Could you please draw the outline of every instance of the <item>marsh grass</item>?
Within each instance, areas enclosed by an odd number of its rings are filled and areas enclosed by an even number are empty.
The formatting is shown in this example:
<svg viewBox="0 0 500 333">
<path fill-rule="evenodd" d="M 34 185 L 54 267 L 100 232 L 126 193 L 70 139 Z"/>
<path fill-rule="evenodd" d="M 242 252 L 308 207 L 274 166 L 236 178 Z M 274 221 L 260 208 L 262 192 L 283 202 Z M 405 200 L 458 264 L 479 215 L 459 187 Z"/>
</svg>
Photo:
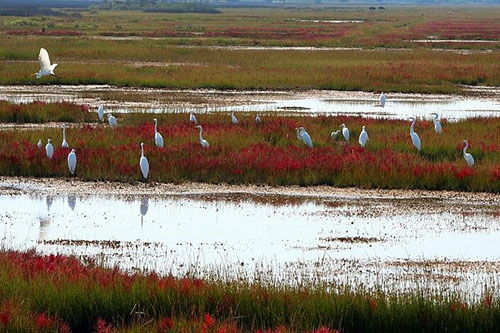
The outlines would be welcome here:
<svg viewBox="0 0 500 333">
<path fill-rule="evenodd" d="M 339 116 L 281 116 L 277 114 L 262 114 L 263 124 L 256 125 L 252 114 L 239 112 L 239 125 L 230 124 L 229 113 L 199 114 L 198 119 L 204 127 L 204 138 L 210 142 L 210 149 L 203 149 L 198 142 L 198 132 L 185 114 L 157 114 L 159 129 L 165 140 L 165 148 L 156 148 L 153 141 L 154 135 L 153 116 L 148 114 L 124 114 L 118 116 L 119 127 L 113 130 L 106 125 L 95 124 L 71 127 L 66 131 L 70 149 L 60 148 L 63 133 L 60 128 L 32 128 L 28 130 L 8 130 L 0 132 L 0 174 L 16 176 L 68 177 L 66 158 L 71 148 L 76 148 L 78 160 L 77 177 L 83 180 L 101 180 L 135 182 L 141 179 L 138 164 L 140 153 L 139 144 L 143 141 L 150 166 L 150 181 L 177 183 L 187 181 L 238 184 L 301 185 L 328 185 L 344 187 L 454 190 L 500 192 L 500 128 L 499 118 L 475 118 L 452 123 L 443 120 L 443 135 L 436 134 L 431 121 L 417 121 L 416 130 L 422 140 L 422 152 L 417 152 L 411 144 L 408 121 Z M 344 122 L 351 131 L 351 142 L 331 141 L 330 134 Z M 303 125 L 313 138 L 314 148 L 310 149 L 296 138 L 295 128 Z M 48 138 L 53 140 L 55 152 L 53 160 L 46 159 L 44 150 L 36 147 L 37 140 L 42 138 L 44 146 Z M 477 162 L 473 168 L 466 167 L 462 152 L 464 138 L 471 143 L 470 152 Z M 366 148 L 359 147 L 357 140 L 362 126 L 366 126 L 370 138 Z"/>
</svg>

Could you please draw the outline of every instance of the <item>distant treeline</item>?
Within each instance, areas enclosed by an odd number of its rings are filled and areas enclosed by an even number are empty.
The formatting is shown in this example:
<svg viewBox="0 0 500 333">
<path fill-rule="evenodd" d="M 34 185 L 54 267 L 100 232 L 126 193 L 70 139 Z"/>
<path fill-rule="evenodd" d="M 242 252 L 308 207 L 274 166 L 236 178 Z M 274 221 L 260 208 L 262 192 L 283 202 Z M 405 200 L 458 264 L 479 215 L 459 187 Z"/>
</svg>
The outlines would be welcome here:
<svg viewBox="0 0 500 333">
<path fill-rule="evenodd" d="M 101 4 L 97 6 L 98 9 L 109 10 L 142 10 L 145 12 L 162 12 L 181 13 L 185 12 L 194 13 L 220 13 L 215 7 L 207 3 L 189 2 L 175 2 L 160 0 L 129 0 L 125 1 L 121 0 L 104 0 Z"/>
</svg>

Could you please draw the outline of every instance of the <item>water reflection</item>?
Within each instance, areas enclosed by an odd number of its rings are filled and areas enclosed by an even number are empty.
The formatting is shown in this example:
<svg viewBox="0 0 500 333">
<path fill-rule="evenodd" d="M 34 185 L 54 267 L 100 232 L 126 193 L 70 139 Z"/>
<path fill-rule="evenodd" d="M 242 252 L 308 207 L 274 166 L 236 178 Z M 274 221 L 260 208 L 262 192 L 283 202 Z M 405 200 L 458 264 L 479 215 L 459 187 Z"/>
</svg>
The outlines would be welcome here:
<svg viewBox="0 0 500 333">
<path fill-rule="evenodd" d="M 76 204 L 76 196 L 72 194 L 71 194 L 69 195 L 68 195 L 67 199 L 68 205 L 71 209 L 73 212 Z"/>
<path fill-rule="evenodd" d="M 141 230 L 142 232 L 143 223 L 143 219 L 144 217 L 147 213 L 149 205 L 149 199 L 146 197 L 141 199 L 140 209 L 141 219 Z"/>
<path fill-rule="evenodd" d="M 53 197 L 52 196 L 48 196 L 47 195 L 46 200 L 47 211 L 50 211 L 50 209 L 52 205 L 53 201 Z"/>
</svg>

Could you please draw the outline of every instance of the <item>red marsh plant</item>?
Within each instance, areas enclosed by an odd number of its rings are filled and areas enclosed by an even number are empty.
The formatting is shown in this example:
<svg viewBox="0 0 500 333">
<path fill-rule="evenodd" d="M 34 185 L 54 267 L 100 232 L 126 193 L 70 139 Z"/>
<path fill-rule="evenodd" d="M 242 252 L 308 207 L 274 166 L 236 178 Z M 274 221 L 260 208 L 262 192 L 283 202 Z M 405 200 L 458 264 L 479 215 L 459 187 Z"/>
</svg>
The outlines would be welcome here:
<svg viewBox="0 0 500 333">
<path fill-rule="evenodd" d="M 263 116 L 264 122 L 257 126 L 250 115 L 241 112 L 239 125 L 231 125 L 228 114 L 199 115 L 198 119 L 203 123 L 204 138 L 211 144 L 207 150 L 200 146 L 197 131 L 184 114 L 158 115 L 159 131 L 164 137 L 165 145 L 162 149 L 154 146 L 154 126 L 148 114 L 132 114 L 119 117 L 120 126 L 113 130 L 105 126 L 79 126 L 67 129 L 66 133 L 70 148 L 60 148 L 62 133 L 61 128 L 43 128 L 26 131 L 0 131 L 0 175 L 68 177 L 67 156 L 72 148 L 76 148 L 77 160 L 76 176 L 83 180 L 137 181 L 141 179 L 138 163 L 140 155 L 140 143 L 145 142 L 145 153 L 150 165 L 149 181 L 172 182 L 194 181 L 220 183 L 289 185 L 309 185 L 356 186 L 366 188 L 409 188 L 499 192 L 500 136 L 500 118 L 482 119 L 478 118 L 454 123 L 443 122 L 443 135 L 435 134 L 431 121 L 418 121 L 415 129 L 422 139 L 423 150 L 419 153 L 412 147 L 409 135 L 409 122 L 398 120 L 379 120 L 356 117 L 283 117 L 271 114 Z M 331 141 L 330 132 L 339 128 L 343 122 L 351 129 L 351 142 Z M 308 148 L 296 138 L 295 127 L 304 126 L 312 137 L 315 148 Z M 36 147 L 37 139 L 43 139 L 43 146 L 48 138 L 52 139 L 55 149 L 53 159 L 46 158 L 44 150 Z M 466 137 L 471 145 L 468 151 L 474 156 L 476 163 L 473 168 L 468 168 L 462 155 L 463 141 Z M 366 126 L 370 139 L 365 149 L 358 146 L 357 140 L 362 126 Z"/>
<path fill-rule="evenodd" d="M 353 291 L 317 285 L 304 285 L 300 287 L 262 285 L 257 282 L 227 282 L 159 276 L 153 273 L 126 273 L 116 269 L 103 268 L 90 261 L 82 262 L 76 258 L 59 255 L 40 255 L 34 252 L 24 252 L 0 251 L 0 331 L 47 332 L 136 332 L 144 331 L 173 332 L 290 332 L 332 333 L 360 331 L 367 332 L 397 332 L 402 326 L 418 332 L 424 330 L 457 332 L 468 331 L 495 332 L 500 314 L 500 304 L 498 299 L 488 294 L 477 304 L 466 303 L 455 295 L 437 298 L 420 293 L 401 295 L 384 295 L 379 292 Z"/>
</svg>

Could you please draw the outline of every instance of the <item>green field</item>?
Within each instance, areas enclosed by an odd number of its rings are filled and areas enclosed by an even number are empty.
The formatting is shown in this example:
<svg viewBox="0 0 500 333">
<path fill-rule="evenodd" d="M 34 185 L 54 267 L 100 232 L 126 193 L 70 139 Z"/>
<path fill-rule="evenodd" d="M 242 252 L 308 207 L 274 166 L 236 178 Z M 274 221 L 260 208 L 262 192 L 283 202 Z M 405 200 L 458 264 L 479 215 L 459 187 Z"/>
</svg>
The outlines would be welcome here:
<svg viewBox="0 0 500 333">
<path fill-rule="evenodd" d="M 0 84 L 109 84 L 125 86 L 234 89 L 324 89 L 442 93 L 461 93 L 461 84 L 500 86 L 500 25 L 496 19 L 500 12 L 497 7 L 453 7 L 445 8 L 411 7 L 389 8 L 384 11 L 370 12 L 365 7 L 319 8 L 313 9 L 223 9 L 221 14 L 164 14 L 133 11 L 83 11 L 81 17 L 64 11 L 68 15 L 57 17 L 22 17 L 0 16 Z M 46 48 L 50 53 L 52 61 L 60 64 L 56 71 L 61 77 L 36 80 L 31 74 L 38 70 L 37 57 L 40 46 Z M 320 47 L 351 48 L 346 50 L 339 49 L 313 50 L 236 48 L 241 46 Z M 428 39 L 467 40 L 463 42 L 418 43 L 413 40 Z M 350 20 L 355 22 L 331 23 Z"/>
</svg>

